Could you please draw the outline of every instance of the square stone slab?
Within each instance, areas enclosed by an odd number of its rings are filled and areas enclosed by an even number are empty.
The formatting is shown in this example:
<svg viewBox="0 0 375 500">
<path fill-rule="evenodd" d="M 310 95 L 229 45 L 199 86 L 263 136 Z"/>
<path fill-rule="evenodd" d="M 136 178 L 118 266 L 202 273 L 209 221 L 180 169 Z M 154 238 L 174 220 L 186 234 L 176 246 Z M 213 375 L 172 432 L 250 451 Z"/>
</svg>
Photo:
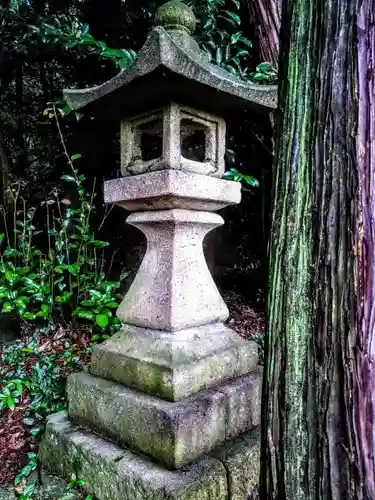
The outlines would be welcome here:
<svg viewBox="0 0 375 500">
<path fill-rule="evenodd" d="M 85 488 L 99 500 L 196 500 L 200 499 L 219 500 L 228 500 L 227 473 L 220 461 L 212 458 L 205 458 L 182 471 L 168 471 L 150 461 L 146 458 L 139 456 L 71 423 L 65 412 L 48 417 L 46 431 L 39 449 L 39 459 L 46 469 L 69 479 L 75 468 L 80 476 L 85 482 Z"/>
<path fill-rule="evenodd" d="M 168 402 L 141 393 L 112 382 L 83 373 L 69 376 L 67 388 L 69 415 L 72 419 L 86 423 L 92 428 L 112 438 L 121 444 L 147 455 L 171 468 L 180 468 L 224 441 L 226 428 L 225 417 L 225 395 L 219 392 L 207 391 L 200 393 L 197 397 L 175 403 Z"/>
<path fill-rule="evenodd" d="M 104 198 L 107 203 L 114 203 L 131 212 L 151 210 L 186 209 L 205 211 L 216 211 L 230 205 L 240 204 L 241 196 L 241 187 L 240 183 L 193 173 L 188 173 L 177 170 L 163 170 L 139 175 L 111 180 L 104 183 Z"/>
<path fill-rule="evenodd" d="M 145 329 L 125 324 L 121 331 L 102 344 L 94 346 L 89 371 L 94 375 L 109 379 L 152 395 L 156 395 L 166 400 L 177 401 L 205 389 L 216 386 L 225 381 L 249 373 L 258 366 L 258 348 L 255 343 L 244 340 L 236 332 L 220 323 L 178 332 L 178 335 L 154 330 Z"/>
<path fill-rule="evenodd" d="M 69 405 L 69 414 L 72 419 L 86 423 L 91 427 L 120 443 L 148 456 L 172 469 L 179 469 L 205 453 L 210 451 L 226 440 L 246 432 L 259 423 L 261 373 L 257 371 L 210 390 L 204 391 L 178 402 L 170 402 L 138 392 L 115 383 L 83 373 L 73 375 L 69 377 L 67 390 Z"/>
<path fill-rule="evenodd" d="M 258 484 L 260 457 L 259 459 L 260 438 L 258 429 L 245 434 L 240 438 L 229 442 L 181 471 L 168 471 L 158 465 L 72 423 L 64 412 L 48 416 L 46 428 L 39 450 L 39 459 L 45 469 L 69 480 L 75 469 L 85 482 L 85 488 L 99 500 L 240 500 L 247 500 L 249 494 L 257 488 Z"/>
</svg>

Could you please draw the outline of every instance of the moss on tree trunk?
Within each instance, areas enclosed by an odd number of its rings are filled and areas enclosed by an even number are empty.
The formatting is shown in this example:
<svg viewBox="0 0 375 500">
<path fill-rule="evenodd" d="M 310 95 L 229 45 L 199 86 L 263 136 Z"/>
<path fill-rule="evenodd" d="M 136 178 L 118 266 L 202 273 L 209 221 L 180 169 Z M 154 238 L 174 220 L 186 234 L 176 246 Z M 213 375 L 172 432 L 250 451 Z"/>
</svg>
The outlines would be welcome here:
<svg viewBox="0 0 375 500">
<path fill-rule="evenodd" d="M 284 0 L 280 68 L 280 110 L 278 118 L 277 148 L 273 199 L 274 203 L 270 253 L 269 307 L 264 384 L 264 413 L 262 445 L 261 499 L 296 500 L 320 499 L 349 500 L 375 498 L 374 472 L 375 346 L 375 0 Z"/>
</svg>

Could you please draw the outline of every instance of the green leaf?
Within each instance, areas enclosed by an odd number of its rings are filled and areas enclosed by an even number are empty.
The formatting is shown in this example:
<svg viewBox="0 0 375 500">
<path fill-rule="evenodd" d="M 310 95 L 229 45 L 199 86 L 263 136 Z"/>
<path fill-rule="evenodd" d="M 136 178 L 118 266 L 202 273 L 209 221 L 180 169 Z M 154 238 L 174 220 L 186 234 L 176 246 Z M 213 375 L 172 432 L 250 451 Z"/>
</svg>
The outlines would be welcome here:
<svg viewBox="0 0 375 500">
<path fill-rule="evenodd" d="M 94 315 L 92 311 L 86 310 L 79 308 L 78 308 L 74 311 L 74 315 L 79 318 L 81 319 L 94 320 Z"/>
<path fill-rule="evenodd" d="M 235 5 L 237 9 L 238 10 L 239 10 L 241 6 L 240 1 L 241 0 L 232 0 L 232 1 Z"/>
<path fill-rule="evenodd" d="M 266 79 L 265 74 L 261 73 L 256 73 L 252 74 L 252 79 L 257 81 L 261 81 Z"/>
<path fill-rule="evenodd" d="M 19 255 L 19 252 L 15 249 L 9 248 L 5 250 L 3 255 L 6 257 L 11 257 Z"/>
<path fill-rule="evenodd" d="M 102 294 L 98 291 L 96 290 L 90 289 L 89 292 L 92 297 L 93 298 L 97 300 L 100 300 L 102 298 Z"/>
<path fill-rule="evenodd" d="M 31 271 L 31 268 L 29 267 L 18 267 L 20 268 L 16 268 L 16 273 L 21 276 L 23 276 L 27 274 Z"/>
<path fill-rule="evenodd" d="M 71 156 L 71 161 L 74 161 L 79 159 L 83 156 L 80 154 L 75 154 Z"/>
<path fill-rule="evenodd" d="M 79 304 L 84 307 L 93 307 L 97 304 L 94 301 L 86 300 L 83 301 Z"/>
<path fill-rule="evenodd" d="M 250 48 L 252 47 L 252 42 L 247 38 L 241 35 L 240 39 L 239 40 Z"/>
<path fill-rule="evenodd" d="M 275 71 L 275 70 L 270 62 L 263 62 L 256 67 L 256 71 L 262 73 L 271 72 Z"/>
<path fill-rule="evenodd" d="M 72 176 L 68 175 L 64 175 L 59 179 L 64 180 L 68 182 L 76 182 L 76 179 Z"/>
<path fill-rule="evenodd" d="M 14 273 L 13 272 L 8 270 L 8 271 L 5 272 L 5 277 L 7 281 L 12 281 L 14 277 Z"/>
<path fill-rule="evenodd" d="M 102 314 L 97 314 L 95 319 L 98 326 L 99 326 L 103 329 L 104 329 L 108 326 L 109 322 L 109 318 L 107 314 L 105 313 L 100 313 Z"/>
<path fill-rule="evenodd" d="M 29 320 L 35 320 L 36 318 L 36 314 L 30 312 L 26 312 L 23 316 L 24 319 Z"/>
<path fill-rule="evenodd" d="M 20 296 L 15 299 L 15 304 L 18 305 L 25 305 L 29 303 L 30 302 L 30 298 L 26 296 Z"/>
<path fill-rule="evenodd" d="M 7 301 L 3 304 L 2 311 L 4 313 L 8 313 L 12 311 L 13 311 L 14 307 L 12 305 L 9 301 Z"/>
<path fill-rule="evenodd" d="M 12 396 L 8 396 L 7 401 L 7 405 L 9 409 L 13 411 L 15 408 L 15 402 Z"/>
<path fill-rule="evenodd" d="M 241 23 L 241 20 L 239 15 L 231 11 L 225 11 L 225 12 L 230 19 L 234 21 L 234 23 L 238 25 L 238 27 Z"/>
<path fill-rule="evenodd" d="M 253 187 L 259 187 L 260 185 L 258 180 L 251 176 L 245 175 L 242 176 L 242 177 L 245 182 L 249 185 Z"/>
<path fill-rule="evenodd" d="M 77 276 L 79 272 L 79 266 L 77 264 L 73 264 L 68 266 L 68 270 L 72 275 Z"/>
<path fill-rule="evenodd" d="M 61 274 L 65 271 L 63 270 L 67 270 L 69 266 L 64 264 L 63 264 L 56 266 L 54 269 L 55 272 Z"/>
<path fill-rule="evenodd" d="M 97 248 L 102 248 L 107 247 L 111 244 L 110 243 L 103 241 L 96 240 L 92 240 L 91 242 L 90 240 L 88 244 Z"/>
<path fill-rule="evenodd" d="M 221 47 L 217 47 L 216 51 L 216 55 L 215 59 L 217 64 L 219 65 L 221 64 L 223 60 L 223 56 Z"/>
<path fill-rule="evenodd" d="M 237 57 L 247 56 L 249 54 L 247 50 L 243 49 L 241 49 L 237 51 L 236 56 Z"/>
<path fill-rule="evenodd" d="M 105 307 L 112 308 L 118 308 L 119 306 L 119 304 L 117 302 L 113 301 L 111 302 L 109 302 L 105 304 Z"/>
<path fill-rule="evenodd" d="M 61 296 L 56 296 L 55 299 L 57 303 L 66 303 L 72 298 L 73 294 L 73 292 L 67 292 Z"/>
<path fill-rule="evenodd" d="M 5 235 L 6 234 L 2 233 L 0 235 L 0 246 L 2 242 L 3 242 Z"/>
</svg>

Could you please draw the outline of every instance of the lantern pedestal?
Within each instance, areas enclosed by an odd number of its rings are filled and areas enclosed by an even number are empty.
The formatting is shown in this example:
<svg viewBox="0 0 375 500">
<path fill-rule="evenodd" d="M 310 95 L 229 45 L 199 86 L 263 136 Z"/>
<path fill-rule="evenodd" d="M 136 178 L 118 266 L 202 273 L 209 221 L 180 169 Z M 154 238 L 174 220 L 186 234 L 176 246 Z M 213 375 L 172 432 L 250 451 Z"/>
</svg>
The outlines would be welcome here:
<svg viewBox="0 0 375 500">
<path fill-rule="evenodd" d="M 117 498 L 151 500 L 174 499 L 246 500 L 248 491 L 243 489 L 242 479 L 248 486 L 246 477 L 257 468 L 258 453 L 252 430 L 260 424 L 261 372 L 257 364 L 257 348 L 256 343 L 245 341 L 223 323 L 228 317 L 228 310 L 209 272 L 203 253 L 203 239 L 208 232 L 223 223 L 222 218 L 210 210 L 239 202 L 240 184 L 197 174 L 168 170 L 119 179 L 105 183 L 106 200 L 128 209 L 144 209 L 129 215 L 128 222 L 141 230 L 147 238 L 147 250 L 137 274 L 117 313 L 124 325 L 119 332 L 101 345 L 94 346 L 89 372 L 70 375 L 67 386 L 68 413 L 51 417 L 41 448 L 41 461 L 48 466 L 53 453 L 64 475 L 77 460 L 87 487 L 100 500 Z M 244 445 L 250 439 L 253 453 L 244 457 Z M 118 461 L 110 467 L 107 454 L 117 453 Z M 88 426 L 89 434 L 77 427 L 77 423 Z M 201 496 L 190 496 L 192 491 L 202 491 Z M 92 431 L 99 432 L 102 437 L 93 436 Z M 180 486 L 173 491 L 173 484 Z"/>
</svg>

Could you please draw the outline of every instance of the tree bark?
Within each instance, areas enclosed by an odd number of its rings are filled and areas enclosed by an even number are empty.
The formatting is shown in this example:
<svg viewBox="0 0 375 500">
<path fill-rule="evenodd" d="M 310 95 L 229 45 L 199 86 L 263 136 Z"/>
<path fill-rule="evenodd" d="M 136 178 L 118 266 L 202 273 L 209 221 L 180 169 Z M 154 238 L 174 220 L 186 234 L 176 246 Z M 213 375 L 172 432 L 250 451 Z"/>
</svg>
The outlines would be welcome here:
<svg viewBox="0 0 375 500">
<path fill-rule="evenodd" d="M 272 62 L 275 66 L 278 64 L 279 52 L 279 43 L 281 16 L 281 10 L 282 0 L 248 0 L 248 5 L 252 21 L 256 29 L 260 53 L 262 61 Z"/>
<path fill-rule="evenodd" d="M 271 237 L 268 318 L 263 395 L 261 498 L 283 500 L 354 500 L 375 499 L 374 468 L 375 424 L 375 65 L 375 0 L 284 0 L 281 35 L 280 82 L 280 107 L 277 119 L 277 138 Z"/>
</svg>

